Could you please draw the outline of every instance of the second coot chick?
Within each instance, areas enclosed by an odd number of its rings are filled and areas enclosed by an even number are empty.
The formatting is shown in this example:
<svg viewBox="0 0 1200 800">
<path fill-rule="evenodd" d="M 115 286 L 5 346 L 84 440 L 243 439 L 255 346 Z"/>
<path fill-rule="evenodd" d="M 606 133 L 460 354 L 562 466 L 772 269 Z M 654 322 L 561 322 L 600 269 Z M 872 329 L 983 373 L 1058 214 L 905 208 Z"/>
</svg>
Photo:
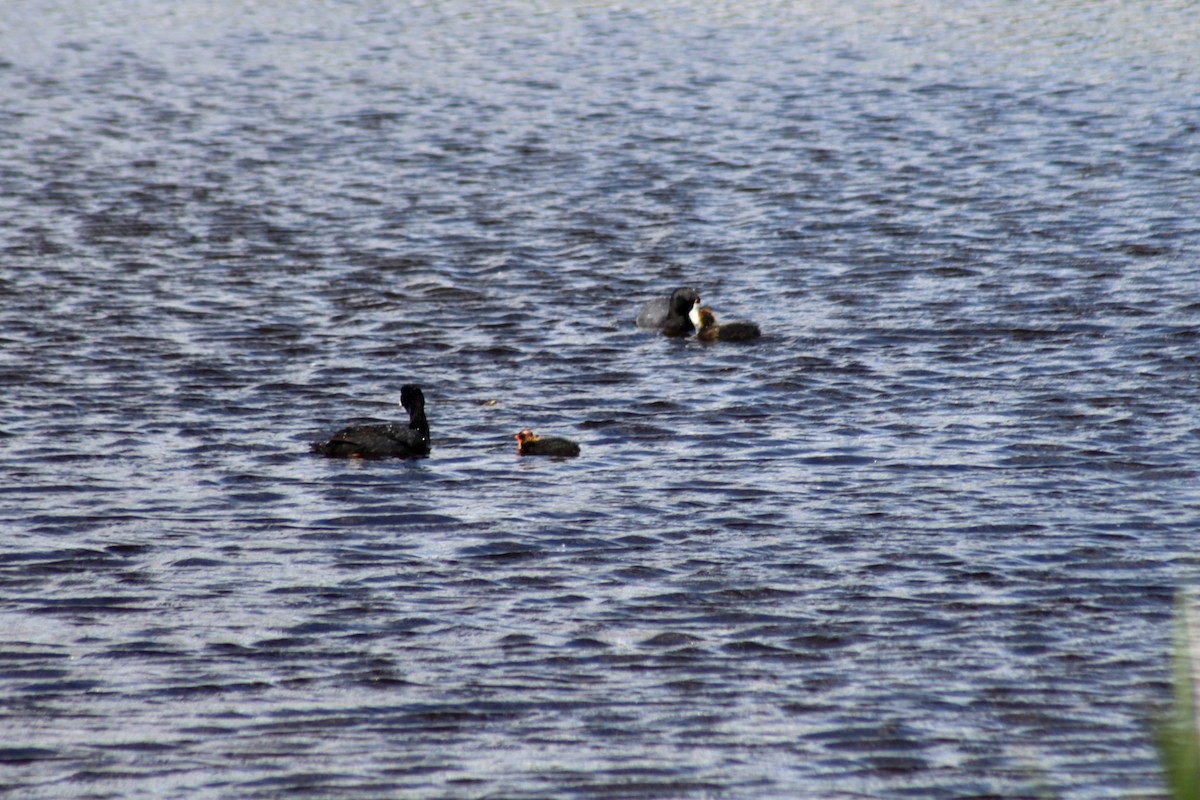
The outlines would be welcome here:
<svg viewBox="0 0 1200 800">
<path fill-rule="evenodd" d="M 705 306 L 701 307 L 697 299 L 689 315 L 697 330 L 697 338 L 706 341 L 747 341 L 761 337 L 761 331 L 758 325 L 752 322 L 736 322 L 719 324 L 711 308 Z"/>
<path fill-rule="evenodd" d="M 646 302 L 637 315 L 636 322 L 638 327 L 648 329 L 658 329 L 671 336 L 684 336 L 695 330 L 688 314 L 694 303 L 699 301 L 699 296 L 695 288 L 681 287 L 674 290 L 669 297 L 658 297 Z"/>
<path fill-rule="evenodd" d="M 559 437 L 539 437 L 529 428 L 525 428 L 513 436 L 518 442 L 517 451 L 519 455 L 542 455 L 564 457 L 573 457 L 580 455 L 580 447 L 578 443 Z"/>
<path fill-rule="evenodd" d="M 425 414 L 423 393 L 419 386 L 406 385 L 401 388 L 401 405 L 409 412 L 409 423 L 405 425 L 399 422 L 357 425 L 350 426 L 332 435 L 326 440 L 313 443 L 312 450 L 328 457 L 343 458 L 366 458 L 415 457 L 428 455 L 430 448 L 430 438 L 429 425 Z"/>
</svg>

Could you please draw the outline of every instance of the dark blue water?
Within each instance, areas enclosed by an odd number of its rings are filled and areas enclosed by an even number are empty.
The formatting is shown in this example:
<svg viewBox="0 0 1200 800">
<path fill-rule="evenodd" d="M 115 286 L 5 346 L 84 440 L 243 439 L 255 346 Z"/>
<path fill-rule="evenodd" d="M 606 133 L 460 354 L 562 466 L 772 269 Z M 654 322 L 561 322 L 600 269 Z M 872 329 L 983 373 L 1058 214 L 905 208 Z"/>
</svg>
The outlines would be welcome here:
<svg viewBox="0 0 1200 800">
<path fill-rule="evenodd" d="M 930 9 L 904 4 L 680 4 L 654 11 L 585 4 L 263 3 L 234 13 L 207 3 L 64 5 L 34 0 L 0 7 L 0 722 L 0 791 L 23 798 L 505 797 L 649 798 L 1155 796 L 1162 790 L 1147 720 L 1167 697 L 1174 593 L 1195 584 L 1200 555 L 1200 22 L 1187 4 L 1058 1 L 1023 10 L 992 1 Z M 401 384 L 424 386 L 434 453 L 417 461 L 341 462 L 310 456 L 307 443 L 355 417 L 398 418 Z M 641 301 L 692 284 L 723 319 L 755 319 L 766 335 L 747 345 L 664 339 L 632 326 Z M 580 459 L 518 459 L 512 434 L 526 426 L 582 442 Z"/>
</svg>

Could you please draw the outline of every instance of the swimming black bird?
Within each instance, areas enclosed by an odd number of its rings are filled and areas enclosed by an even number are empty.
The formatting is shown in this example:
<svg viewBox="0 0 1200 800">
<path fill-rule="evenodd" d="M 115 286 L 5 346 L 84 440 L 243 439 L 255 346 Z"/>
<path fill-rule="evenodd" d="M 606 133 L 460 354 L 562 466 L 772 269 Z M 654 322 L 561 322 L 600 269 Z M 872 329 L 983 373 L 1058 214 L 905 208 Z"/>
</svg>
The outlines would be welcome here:
<svg viewBox="0 0 1200 800">
<path fill-rule="evenodd" d="M 756 323 L 745 321 L 719 324 L 712 309 L 706 306 L 700 306 L 700 302 L 697 298 L 689 315 L 697 330 L 697 338 L 706 341 L 747 341 L 761 337 L 761 330 Z"/>
<path fill-rule="evenodd" d="M 573 457 L 580 455 L 580 447 L 578 443 L 559 437 L 538 437 L 530 428 L 526 428 L 514 435 L 518 443 L 517 451 L 519 455 L 543 455 L 565 457 Z"/>
<path fill-rule="evenodd" d="M 660 297 L 647 301 L 640 310 L 636 318 L 636 325 L 641 328 L 662 330 L 664 334 L 671 336 L 683 336 L 691 333 L 695 329 L 688 315 L 693 303 L 699 301 L 699 296 L 695 288 L 681 287 L 674 290 L 669 297 Z"/>
<path fill-rule="evenodd" d="M 354 458 L 416 457 L 428 455 L 430 451 L 430 431 L 424 408 L 424 397 L 421 388 L 415 385 L 404 385 L 401 389 L 401 405 L 409 413 L 409 423 L 405 425 L 398 422 L 355 425 L 347 427 L 324 440 L 312 443 L 312 450 L 327 457 Z"/>
</svg>

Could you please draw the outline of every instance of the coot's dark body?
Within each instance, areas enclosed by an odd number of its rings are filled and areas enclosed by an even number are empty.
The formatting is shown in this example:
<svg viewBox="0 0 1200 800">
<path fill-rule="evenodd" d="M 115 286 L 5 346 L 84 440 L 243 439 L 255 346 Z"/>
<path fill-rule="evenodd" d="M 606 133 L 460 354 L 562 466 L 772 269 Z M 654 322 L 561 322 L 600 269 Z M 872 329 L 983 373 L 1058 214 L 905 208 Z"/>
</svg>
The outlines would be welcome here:
<svg viewBox="0 0 1200 800">
<path fill-rule="evenodd" d="M 743 321 L 727 323 L 718 323 L 715 315 L 709 307 L 701 307 L 697 299 L 690 314 L 692 320 L 697 330 L 697 338 L 706 341 L 748 341 L 761 337 L 761 331 L 758 325 L 752 322 Z"/>
<path fill-rule="evenodd" d="M 564 457 L 573 457 L 580 455 L 580 447 L 578 443 L 559 437 L 540 437 L 535 435 L 531 429 L 525 428 L 514 436 L 518 443 L 518 455 L 540 455 Z"/>
<path fill-rule="evenodd" d="M 747 341 L 759 338 L 762 334 L 758 325 L 752 322 L 740 322 L 721 323 L 712 330 L 702 333 L 701 338 L 707 341 L 715 340 L 726 341 Z"/>
<path fill-rule="evenodd" d="M 356 425 L 347 427 L 323 441 L 313 442 L 312 450 L 328 457 L 341 458 L 361 458 L 416 457 L 428 455 L 430 448 L 429 426 L 424 411 L 424 396 L 419 386 L 406 385 L 401 388 L 401 405 L 408 411 L 410 420 L 407 425 L 398 422 Z"/>
<path fill-rule="evenodd" d="M 674 290 L 670 297 L 659 297 L 646 302 L 637 315 L 636 323 L 639 328 L 662 330 L 666 335 L 681 336 L 689 334 L 695 329 L 688 316 L 693 304 L 699 300 L 699 296 L 695 288 L 681 287 Z"/>
</svg>

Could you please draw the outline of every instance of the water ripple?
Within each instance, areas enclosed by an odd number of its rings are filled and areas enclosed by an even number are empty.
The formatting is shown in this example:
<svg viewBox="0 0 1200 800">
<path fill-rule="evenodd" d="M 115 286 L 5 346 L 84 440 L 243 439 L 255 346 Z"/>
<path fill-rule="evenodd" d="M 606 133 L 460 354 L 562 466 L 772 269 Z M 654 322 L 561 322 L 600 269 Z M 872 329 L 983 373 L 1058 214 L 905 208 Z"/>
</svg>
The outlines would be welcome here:
<svg viewBox="0 0 1200 800">
<path fill-rule="evenodd" d="M 909 3 L 680 5 L 644 10 L 517 2 L 490 17 L 456 2 L 409 8 L 403 18 L 369 3 L 248 8 L 231 18 L 193 2 L 138 16 L 110 2 L 67 16 L 43 2 L 0 8 L 0 185 L 4 186 L 0 278 L 0 505 L 10 533 L 0 551 L 0 672 L 14 744 L 0 750 L 7 786 L 29 798 L 71 795 L 526 797 L 1020 796 L 1033 792 L 1031 774 L 1064 795 L 1107 798 L 1160 791 L 1144 709 L 1166 697 L 1173 594 L 1195 574 L 1200 502 L 1194 253 L 1198 242 L 1195 16 L 1188 7 L 1059 2 L 1053 15 L 993 4 L 931 15 Z M 424 386 L 434 441 L 429 459 L 351 463 L 312 457 L 308 442 L 351 420 L 400 418 L 399 386 Z M 725 320 L 754 319 L 765 336 L 744 346 L 663 338 L 632 326 L 639 303 L 692 284 Z M 520 459 L 511 436 L 524 427 L 581 441 L 580 459 Z"/>
</svg>

